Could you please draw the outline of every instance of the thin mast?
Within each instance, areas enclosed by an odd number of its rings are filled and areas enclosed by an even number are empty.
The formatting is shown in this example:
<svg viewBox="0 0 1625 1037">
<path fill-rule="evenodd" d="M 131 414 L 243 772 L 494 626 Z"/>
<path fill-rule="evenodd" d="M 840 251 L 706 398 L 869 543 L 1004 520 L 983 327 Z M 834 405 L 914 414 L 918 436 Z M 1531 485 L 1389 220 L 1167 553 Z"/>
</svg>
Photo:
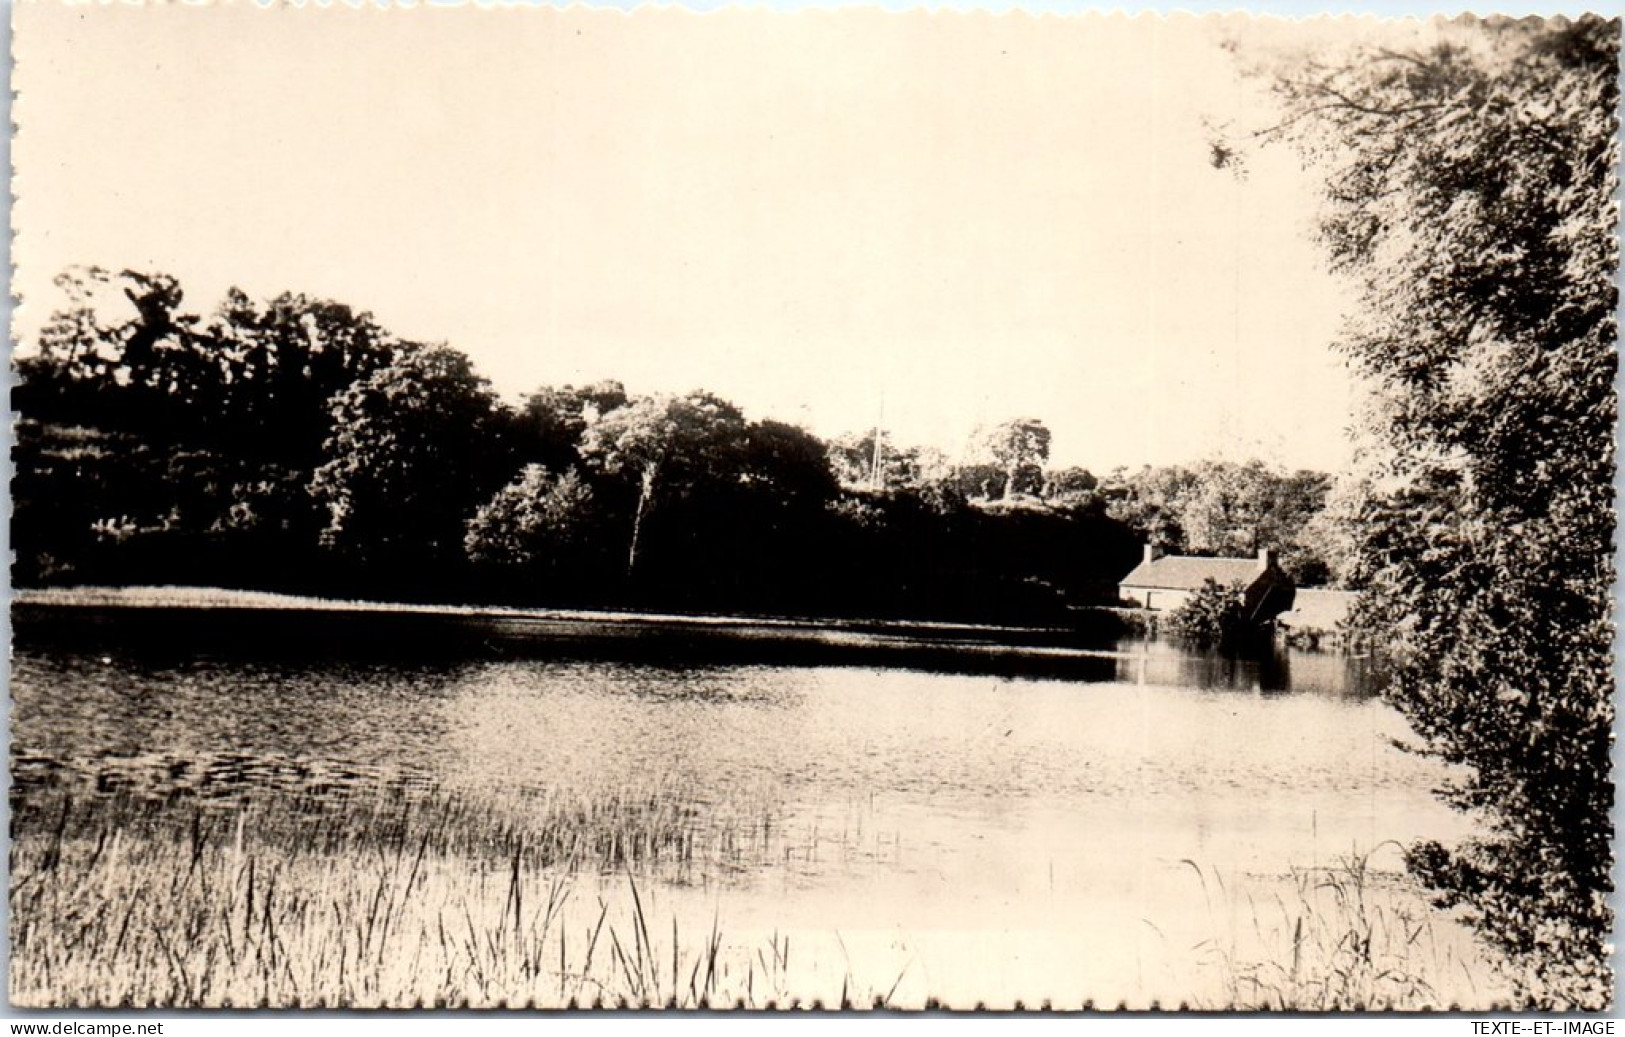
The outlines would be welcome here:
<svg viewBox="0 0 1625 1037">
<path fill-rule="evenodd" d="M 881 474 L 882 452 L 884 436 L 884 388 L 882 388 L 876 425 L 874 430 L 872 459 L 869 483 L 871 492 L 878 492 L 881 486 Z"/>
</svg>

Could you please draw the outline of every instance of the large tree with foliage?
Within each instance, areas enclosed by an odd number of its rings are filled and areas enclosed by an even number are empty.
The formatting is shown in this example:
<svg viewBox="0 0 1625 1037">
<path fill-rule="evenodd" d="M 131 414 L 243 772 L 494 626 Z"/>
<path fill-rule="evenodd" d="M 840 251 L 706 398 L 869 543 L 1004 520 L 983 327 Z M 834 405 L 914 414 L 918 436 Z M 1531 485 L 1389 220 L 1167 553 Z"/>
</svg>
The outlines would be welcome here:
<svg viewBox="0 0 1625 1037">
<path fill-rule="evenodd" d="M 977 447 L 1003 474 L 1002 500 L 1009 501 L 1017 491 L 1018 483 L 1036 491 L 1042 483 L 1042 468 L 1050 456 L 1051 432 L 1039 418 L 1015 418 L 981 429 L 977 436 Z"/>
<path fill-rule="evenodd" d="M 1273 78 L 1288 115 L 1270 134 L 1296 140 L 1326 176 L 1321 232 L 1333 266 L 1358 284 L 1361 300 L 1341 342 L 1352 363 L 1376 386 L 1384 406 L 1371 431 L 1383 454 L 1383 482 L 1362 511 L 1357 569 L 1370 589 L 1368 623 L 1398 641 L 1399 668 L 1387 692 L 1433 752 L 1466 770 L 1448 797 L 1485 818 L 1478 836 L 1453 849 L 1431 844 L 1413 848 L 1411 862 L 1447 901 L 1467 905 L 1486 936 L 1503 951 L 1525 996 L 1538 1003 L 1601 1008 L 1613 993 L 1606 944 L 1611 925 L 1610 775 L 1616 329 L 1615 146 L 1619 24 L 1590 18 L 1436 24 L 1415 45 L 1364 49 L 1341 59 L 1301 62 Z"/>
<path fill-rule="evenodd" d="M 1184 501 L 1198 486 L 1196 474 L 1184 466 L 1147 466 L 1133 472 L 1120 468 L 1111 473 L 1102 489 L 1108 516 L 1134 530 L 1148 544 L 1171 553 L 1184 553 L 1187 549 L 1187 538 L 1182 523 Z"/>
<path fill-rule="evenodd" d="M 332 399 L 333 426 L 323 450 L 327 459 L 314 473 L 310 489 L 329 511 L 323 542 L 364 564 L 386 562 L 422 567 L 462 560 L 466 521 L 493 490 L 507 466 L 495 399 L 467 356 L 449 347 L 408 344 L 400 346 L 391 360 Z"/>
<path fill-rule="evenodd" d="M 539 464 L 527 464 L 513 481 L 501 488 L 466 523 L 465 549 L 472 562 L 501 567 L 562 569 L 570 560 L 569 556 L 587 540 L 596 517 L 592 491 L 574 468 L 556 476 Z"/>
<path fill-rule="evenodd" d="M 620 382 L 604 381 L 579 388 L 569 384 L 562 387 L 545 386 L 526 396 L 516 418 L 516 447 L 527 460 L 555 471 L 563 471 L 580 463 L 579 445 L 589 424 L 627 402 L 627 395 Z"/>
<path fill-rule="evenodd" d="M 270 456 L 307 473 L 323 462 L 321 450 L 332 428 L 330 402 L 336 394 L 388 363 L 396 341 L 372 317 L 343 304 L 289 292 L 258 304 L 239 289 L 230 289 L 206 329 L 225 376 L 224 407 L 232 415 L 234 436 L 229 448 L 250 455 Z"/>
<path fill-rule="evenodd" d="M 637 483 L 627 562 L 628 576 L 636 570 L 645 522 L 661 490 L 668 485 L 679 485 L 732 468 L 745 435 L 746 423 L 738 408 L 708 393 L 695 392 L 682 396 L 657 395 L 641 397 L 598 417 L 586 428 L 579 451 L 585 460 L 611 475 L 628 475 Z"/>
</svg>

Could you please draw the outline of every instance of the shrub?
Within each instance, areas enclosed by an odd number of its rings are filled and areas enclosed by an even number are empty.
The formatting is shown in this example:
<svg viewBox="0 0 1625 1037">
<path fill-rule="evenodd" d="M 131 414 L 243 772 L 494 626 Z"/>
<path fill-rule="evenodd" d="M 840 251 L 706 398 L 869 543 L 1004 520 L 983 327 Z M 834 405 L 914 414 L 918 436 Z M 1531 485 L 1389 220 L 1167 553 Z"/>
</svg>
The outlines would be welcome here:
<svg viewBox="0 0 1625 1037">
<path fill-rule="evenodd" d="M 1173 635 L 1198 647 L 1231 648 L 1241 640 L 1248 627 L 1243 604 L 1243 591 L 1238 585 L 1225 586 L 1208 577 L 1202 587 L 1169 616 L 1168 629 Z"/>
</svg>

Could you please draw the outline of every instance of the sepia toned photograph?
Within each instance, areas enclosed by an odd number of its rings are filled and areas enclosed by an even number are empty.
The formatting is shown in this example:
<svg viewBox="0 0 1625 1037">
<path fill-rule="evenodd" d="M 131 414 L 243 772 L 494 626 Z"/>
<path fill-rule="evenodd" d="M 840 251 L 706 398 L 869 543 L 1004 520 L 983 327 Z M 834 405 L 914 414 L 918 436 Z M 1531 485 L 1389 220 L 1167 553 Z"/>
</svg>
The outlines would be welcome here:
<svg viewBox="0 0 1625 1037">
<path fill-rule="evenodd" d="M 1415 20 L 837 10 L 21 2 L 14 7 L 8 1001 L 15 1009 L 553 1009 L 1285 1012 L 1612 1010 L 1618 18 Z"/>
</svg>

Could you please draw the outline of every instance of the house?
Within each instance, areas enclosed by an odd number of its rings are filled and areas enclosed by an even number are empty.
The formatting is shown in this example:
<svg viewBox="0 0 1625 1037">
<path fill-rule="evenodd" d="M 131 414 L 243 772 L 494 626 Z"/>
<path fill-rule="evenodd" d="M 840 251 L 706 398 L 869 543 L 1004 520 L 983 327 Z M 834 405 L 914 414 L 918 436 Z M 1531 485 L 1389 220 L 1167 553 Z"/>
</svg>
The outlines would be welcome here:
<svg viewBox="0 0 1625 1037">
<path fill-rule="evenodd" d="M 1291 609 L 1280 616 L 1278 622 L 1287 631 L 1324 636 L 1335 634 L 1343 627 L 1358 596 L 1355 592 L 1316 588 L 1302 588 L 1297 590 Z"/>
<path fill-rule="evenodd" d="M 1142 562 L 1120 582 L 1120 597 L 1148 610 L 1161 612 L 1172 611 L 1184 603 L 1210 579 L 1223 587 L 1240 586 L 1247 617 L 1254 622 L 1267 622 L 1293 606 L 1296 585 L 1278 566 L 1275 552 L 1270 549 L 1261 549 L 1256 558 L 1218 558 L 1187 556 L 1161 556 L 1157 549 L 1147 544 Z"/>
</svg>

